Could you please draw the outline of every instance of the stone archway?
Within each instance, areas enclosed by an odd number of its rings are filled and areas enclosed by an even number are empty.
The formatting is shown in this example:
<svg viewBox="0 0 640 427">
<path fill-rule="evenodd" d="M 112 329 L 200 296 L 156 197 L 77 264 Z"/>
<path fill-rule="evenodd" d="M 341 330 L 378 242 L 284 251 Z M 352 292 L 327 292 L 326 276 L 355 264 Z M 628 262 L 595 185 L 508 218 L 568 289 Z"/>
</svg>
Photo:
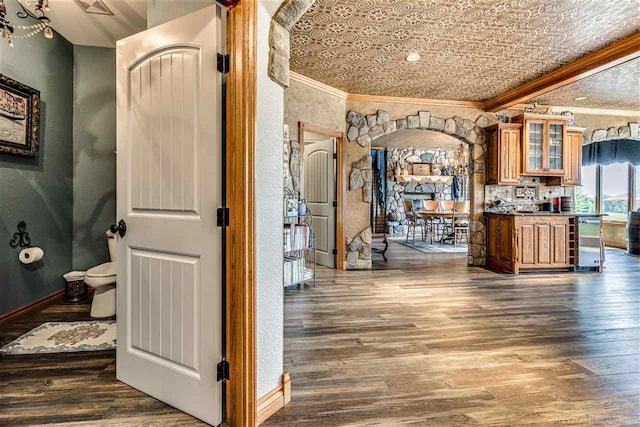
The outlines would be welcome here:
<svg viewBox="0 0 640 427">
<path fill-rule="evenodd" d="M 485 265 L 486 251 L 484 223 L 483 219 L 484 205 L 485 162 L 486 145 L 484 128 L 496 121 L 487 115 L 481 115 L 474 121 L 458 117 L 442 118 L 434 116 L 428 111 L 421 111 L 403 118 L 391 120 L 389 113 L 379 109 L 376 114 L 365 115 L 352 110 L 347 113 L 347 139 L 349 144 L 354 143 L 370 150 L 372 142 L 384 135 L 390 134 L 408 129 L 421 129 L 440 132 L 452 136 L 469 145 L 470 157 L 469 173 L 471 206 L 471 213 L 468 260 L 469 265 Z M 355 191 L 362 188 L 362 202 L 371 203 L 371 184 L 372 176 L 370 155 L 368 153 L 352 164 L 349 173 L 349 191 Z M 347 240 L 347 268 L 363 268 L 366 255 L 370 253 L 370 228 L 365 228 L 360 234 Z"/>
</svg>

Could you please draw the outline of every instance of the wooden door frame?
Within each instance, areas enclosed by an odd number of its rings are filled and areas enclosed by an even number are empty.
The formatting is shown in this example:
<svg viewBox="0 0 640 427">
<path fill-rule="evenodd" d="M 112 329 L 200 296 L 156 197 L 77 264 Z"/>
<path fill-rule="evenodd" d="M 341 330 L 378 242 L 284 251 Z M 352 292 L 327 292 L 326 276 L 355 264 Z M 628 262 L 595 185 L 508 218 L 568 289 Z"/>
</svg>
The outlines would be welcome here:
<svg viewBox="0 0 640 427">
<path fill-rule="evenodd" d="M 226 199 L 229 210 L 229 225 L 227 230 L 226 291 L 226 355 L 230 366 L 229 379 L 226 384 L 226 421 L 230 427 L 252 427 L 256 425 L 257 415 L 257 372 L 256 271 L 255 264 L 256 256 L 254 208 L 255 204 L 255 189 L 254 182 L 257 106 L 257 0 L 242 0 L 227 10 L 227 52 L 230 56 L 230 67 L 226 82 L 227 101 L 226 148 L 227 195 Z"/>
<path fill-rule="evenodd" d="M 317 133 L 330 137 L 335 138 L 336 142 L 336 199 L 337 203 L 335 223 L 335 242 L 337 253 L 335 256 L 335 268 L 341 270 L 346 270 L 346 246 L 343 217 L 344 211 L 344 196 L 346 193 L 345 183 L 346 177 L 343 148 L 346 133 L 318 126 L 305 122 L 298 122 L 298 139 L 300 146 L 300 158 L 303 159 L 304 151 L 304 135 L 305 131 Z M 304 169 L 304 165 L 300 166 L 300 187 L 302 192 Z"/>
</svg>

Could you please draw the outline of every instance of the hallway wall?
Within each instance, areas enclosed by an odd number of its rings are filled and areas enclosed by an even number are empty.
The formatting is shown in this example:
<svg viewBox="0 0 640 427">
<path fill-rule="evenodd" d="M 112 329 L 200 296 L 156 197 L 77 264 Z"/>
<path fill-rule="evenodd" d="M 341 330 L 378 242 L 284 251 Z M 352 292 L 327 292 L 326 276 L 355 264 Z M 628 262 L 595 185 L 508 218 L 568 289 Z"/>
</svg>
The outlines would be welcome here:
<svg viewBox="0 0 640 427">
<path fill-rule="evenodd" d="M 40 91 L 41 103 L 40 151 L 38 159 L 0 153 L 0 262 L 0 315 L 49 295 L 65 286 L 61 275 L 70 270 L 72 265 L 72 194 L 73 153 L 72 149 L 73 85 L 73 45 L 57 33 L 52 40 L 39 36 L 15 41 L 15 48 L 8 47 L 6 40 L 0 39 L 0 73 Z M 41 265 L 35 269 L 27 269 L 17 260 L 19 249 L 10 248 L 9 243 L 20 221 L 25 221 L 33 244 L 42 247 L 46 254 Z M 20 9 L 15 0 L 6 1 L 7 10 L 13 13 Z"/>
<path fill-rule="evenodd" d="M 299 121 L 341 132 L 345 131 L 346 98 L 331 94 L 293 78 L 292 77 L 289 87 L 284 90 L 284 122 L 289 128 L 289 141 L 287 141 L 289 153 L 289 178 L 283 186 L 294 191 L 299 192 L 301 166 L 303 161 L 300 151 L 298 129 Z"/>
<path fill-rule="evenodd" d="M 116 103 L 115 49 L 80 46 L 74 47 L 73 134 L 73 269 L 85 270 L 109 260 L 105 231 L 115 222 L 116 168 Z"/>
<path fill-rule="evenodd" d="M 282 177 L 284 90 L 268 76 L 270 19 L 280 6 L 281 0 L 258 0 L 257 79 L 257 133 L 255 160 L 255 172 L 256 208 L 255 215 L 257 298 L 257 396 L 261 397 L 280 385 L 283 368 L 284 325 L 283 288 L 283 194 Z"/>
</svg>

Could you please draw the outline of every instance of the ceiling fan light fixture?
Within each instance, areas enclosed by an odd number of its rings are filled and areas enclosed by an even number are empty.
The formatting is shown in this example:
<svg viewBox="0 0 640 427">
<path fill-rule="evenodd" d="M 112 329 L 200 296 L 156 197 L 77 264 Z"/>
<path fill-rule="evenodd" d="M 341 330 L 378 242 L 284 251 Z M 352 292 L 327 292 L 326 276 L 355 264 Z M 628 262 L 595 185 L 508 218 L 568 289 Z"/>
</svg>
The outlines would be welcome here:
<svg viewBox="0 0 640 427">
<path fill-rule="evenodd" d="M 418 61 L 421 57 L 417 52 L 411 52 L 406 56 L 405 60 L 409 62 L 414 62 Z"/>
</svg>

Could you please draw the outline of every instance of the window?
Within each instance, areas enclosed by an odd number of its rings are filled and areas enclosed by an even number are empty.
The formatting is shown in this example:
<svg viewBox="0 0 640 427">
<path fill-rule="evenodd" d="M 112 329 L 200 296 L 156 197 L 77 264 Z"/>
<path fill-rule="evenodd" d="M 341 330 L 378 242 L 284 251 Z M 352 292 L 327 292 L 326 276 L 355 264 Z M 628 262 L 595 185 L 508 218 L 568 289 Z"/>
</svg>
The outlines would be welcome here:
<svg viewBox="0 0 640 427">
<path fill-rule="evenodd" d="M 619 221 L 626 222 L 627 220 L 629 205 L 629 168 L 628 163 L 614 163 L 612 164 L 603 166 L 602 187 L 602 213 L 609 215 L 603 219 L 606 221 Z"/>
<path fill-rule="evenodd" d="M 635 198 L 633 208 L 635 210 L 640 210 L 640 166 L 635 166 L 634 171 L 634 184 Z"/>
<path fill-rule="evenodd" d="M 595 165 L 590 166 L 582 167 L 582 178 L 581 176 L 582 185 L 576 188 L 575 197 L 575 213 L 596 213 L 596 172 L 597 166 Z"/>
</svg>

